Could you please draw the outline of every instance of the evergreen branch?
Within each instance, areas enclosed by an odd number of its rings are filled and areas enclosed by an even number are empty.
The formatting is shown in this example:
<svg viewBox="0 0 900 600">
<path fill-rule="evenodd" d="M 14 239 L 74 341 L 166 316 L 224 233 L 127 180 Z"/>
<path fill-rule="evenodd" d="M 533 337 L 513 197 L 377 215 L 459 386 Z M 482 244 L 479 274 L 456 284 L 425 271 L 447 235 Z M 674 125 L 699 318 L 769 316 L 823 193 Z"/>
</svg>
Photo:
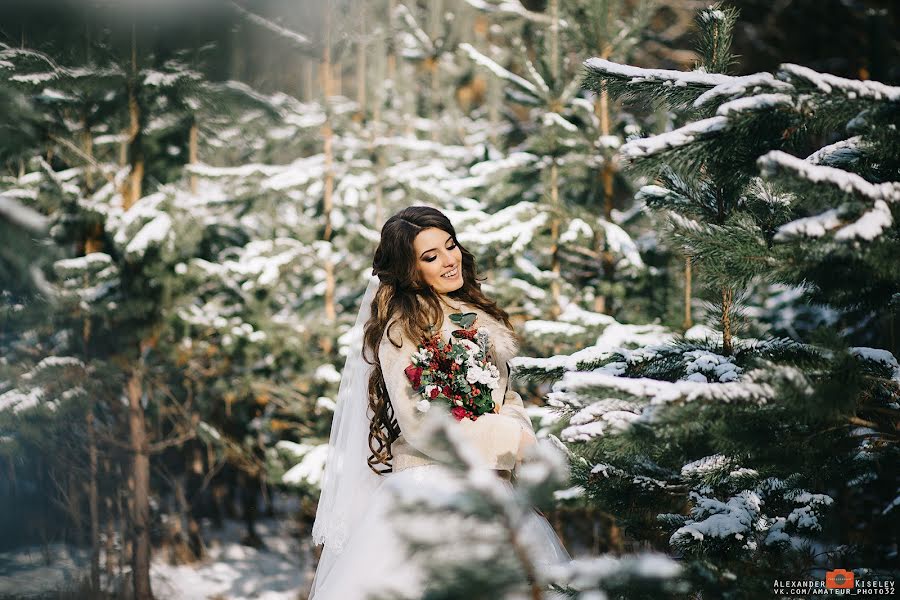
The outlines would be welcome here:
<svg viewBox="0 0 900 600">
<path fill-rule="evenodd" d="M 27 230 L 33 234 L 41 234 L 45 233 L 49 226 L 50 222 L 49 218 L 27 206 L 21 204 L 14 198 L 0 193 L 0 220 L 11 223 L 15 226 Z"/>
<path fill-rule="evenodd" d="M 699 11 L 696 17 L 696 21 L 699 27 L 699 36 L 697 51 L 701 58 L 699 64 L 706 72 L 725 73 L 736 62 L 736 58 L 730 51 L 733 31 L 739 12 L 736 8 L 718 3 Z"/>
<path fill-rule="evenodd" d="M 521 2 L 514 0 L 500 0 L 499 2 L 493 3 L 483 0 L 464 0 L 467 4 L 480 11 L 503 15 L 507 15 L 524 18 L 529 21 L 546 25 L 549 25 L 552 21 L 551 17 L 544 13 L 532 11 L 523 7 Z M 564 28 L 568 26 L 564 21 L 560 20 L 560 27 Z"/>
<path fill-rule="evenodd" d="M 861 152 L 862 136 L 854 136 L 849 138 L 824 146 L 812 154 L 806 157 L 805 161 L 811 164 L 827 166 L 835 168 L 839 168 L 855 164 L 860 158 Z"/>
<path fill-rule="evenodd" d="M 864 122 L 869 112 L 876 122 L 884 118 L 889 121 L 896 121 L 896 117 L 891 118 L 891 113 L 895 114 L 900 106 L 900 87 L 889 86 L 875 81 L 861 81 L 839 77 L 825 73 L 819 73 L 809 68 L 791 64 L 783 64 L 779 66 L 778 77 L 787 81 L 796 89 L 795 96 L 799 98 L 806 107 L 805 127 L 813 131 L 825 132 L 844 128 L 849 120 L 851 126 L 859 117 Z"/>
<path fill-rule="evenodd" d="M 663 69 L 648 69 L 619 64 L 599 57 L 593 57 L 583 62 L 585 73 L 582 86 L 598 94 L 605 88 L 612 96 L 630 100 L 637 100 L 663 103 L 672 108 L 688 108 L 703 93 L 717 86 L 734 81 L 733 77 L 699 71 L 687 72 Z"/>
<path fill-rule="evenodd" d="M 247 20 L 281 37 L 286 39 L 299 46 L 306 48 L 311 47 L 311 40 L 303 35 L 288 29 L 256 14 L 242 7 L 235 2 L 231 2 L 231 7 Z"/>
<path fill-rule="evenodd" d="M 433 42 L 430 38 L 420 26 L 405 3 L 399 3 L 396 8 L 396 13 L 400 15 L 409 30 L 420 45 L 421 49 L 429 56 L 434 56 L 435 52 L 435 47 Z"/>
<path fill-rule="evenodd" d="M 867 201 L 881 200 L 890 203 L 900 202 L 900 182 L 872 183 L 853 173 L 827 166 L 816 165 L 781 151 L 774 150 L 760 157 L 757 162 L 764 177 L 789 176 L 815 185 L 822 191 L 830 191 L 836 195 L 849 194 Z"/>
<path fill-rule="evenodd" d="M 470 43 L 463 43 L 458 46 L 464 52 L 477 64 L 487 69 L 497 76 L 511 84 L 523 92 L 538 100 L 542 98 L 541 94 L 535 85 L 498 64 L 497 62 L 483 54 L 475 48 Z"/>
<path fill-rule="evenodd" d="M 780 80 L 767 71 L 749 75 L 729 78 L 729 81 L 719 84 L 703 93 L 694 100 L 692 107 L 696 109 L 704 108 L 708 104 L 723 99 L 727 100 L 738 97 L 764 93 L 790 93 L 795 89 L 790 83 Z"/>
<path fill-rule="evenodd" d="M 551 94 L 550 87 L 538 71 L 533 61 L 528 58 L 528 51 L 521 39 L 518 37 L 514 37 L 511 42 L 515 50 L 519 52 L 521 61 L 531 80 L 542 93 L 544 98 L 549 98 Z M 558 82 L 551 82 L 555 85 Z"/>
<path fill-rule="evenodd" d="M 620 148 L 620 154 L 627 160 L 631 161 L 648 157 L 679 149 L 700 140 L 708 139 L 715 136 L 729 127 L 729 120 L 722 116 L 718 116 L 690 123 L 678 129 L 661 134 L 628 142 Z"/>
<path fill-rule="evenodd" d="M 821 94 L 830 95 L 837 93 L 843 94 L 847 100 L 856 100 L 863 99 L 881 102 L 900 102 L 900 87 L 889 86 L 876 81 L 863 81 L 844 78 L 826 73 L 819 73 L 810 68 L 790 63 L 779 65 L 779 75 L 788 80 L 801 92 L 815 91 Z"/>
<path fill-rule="evenodd" d="M 758 228 L 747 219 L 734 219 L 723 225 L 711 223 L 701 223 L 686 218 L 675 212 L 669 213 L 673 238 L 697 264 L 701 266 L 709 279 L 707 283 L 718 286 L 738 283 L 743 285 L 754 277 L 765 273 L 776 265 Z"/>
<path fill-rule="evenodd" d="M 730 117 L 734 115 L 749 112 L 764 111 L 768 117 L 768 111 L 781 108 L 794 108 L 794 102 L 792 97 L 787 94 L 761 94 L 753 96 L 738 98 L 727 102 L 718 107 L 716 111 L 716 116 L 725 116 Z"/>
</svg>

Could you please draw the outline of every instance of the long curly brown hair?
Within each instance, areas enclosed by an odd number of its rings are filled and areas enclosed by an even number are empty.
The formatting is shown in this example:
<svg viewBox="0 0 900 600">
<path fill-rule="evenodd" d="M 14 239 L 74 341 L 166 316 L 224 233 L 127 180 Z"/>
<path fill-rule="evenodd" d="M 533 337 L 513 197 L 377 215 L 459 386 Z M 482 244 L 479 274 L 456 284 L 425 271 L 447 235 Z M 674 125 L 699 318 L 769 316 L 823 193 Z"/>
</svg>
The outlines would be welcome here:
<svg viewBox="0 0 900 600">
<path fill-rule="evenodd" d="M 475 306 L 502 323 L 514 333 L 508 314 L 481 292 L 481 282 L 484 278 L 479 278 L 474 256 L 458 241 L 455 230 L 449 219 L 437 209 L 425 206 L 412 206 L 402 210 L 388 219 L 382 228 L 380 242 L 375 252 L 373 262 L 373 274 L 379 278 L 380 283 L 371 305 L 371 315 L 364 328 L 363 356 L 367 363 L 374 365 L 368 384 L 369 411 L 372 415 L 367 442 L 372 453 L 368 460 L 369 467 L 378 474 L 391 473 L 391 444 L 399 437 L 400 432 L 388 395 L 377 350 L 384 334 L 397 347 L 402 346 L 402 340 L 395 341 L 387 327 L 398 325 L 404 339 L 418 342 L 433 326 L 438 330 L 443 322 L 443 312 L 438 294 L 420 276 L 412 243 L 420 231 L 436 227 L 451 236 L 462 252 L 463 287 L 446 295 L 450 298 Z M 420 301 L 425 309 L 420 309 Z"/>
</svg>

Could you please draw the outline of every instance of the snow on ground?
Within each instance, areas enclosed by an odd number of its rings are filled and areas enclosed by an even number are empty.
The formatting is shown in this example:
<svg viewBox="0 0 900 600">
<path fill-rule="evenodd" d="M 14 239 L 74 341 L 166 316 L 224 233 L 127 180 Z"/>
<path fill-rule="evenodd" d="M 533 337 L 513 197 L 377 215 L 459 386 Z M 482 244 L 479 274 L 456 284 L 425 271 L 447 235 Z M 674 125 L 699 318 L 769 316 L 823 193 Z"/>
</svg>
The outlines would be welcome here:
<svg viewBox="0 0 900 600">
<path fill-rule="evenodd" d="M 240 544 L 239 540 L 244 531 L 241 522 L 228 522 L 223 532 L 206 534 L 208 558 L 199 564 L 169 565 L 160 556 L 150 568 L 154 594 L 158 600 L 206 600 L 212 597 L 218 600 L 296 600 L 306 594 L 312 577 L 303 564 L 310 565 L 309 548 L 293 535 L 294 525 L 289 521 L 270 519 L 258 523 L 257 532 L 267 545 L 259 549 Z"/>
<path fill-rule="evenodd" d="M 0 553 L 0 598 L 27 598 L 52 591 L 68 589 L 74 586 L 84 565 L 89 564 L 89 551 L 62 544 L 51 544 L 44 548 L 37 546 Z"/>
<path fill-rule="evenodd" d="M 296 600 L 306 597 L 313 577 L 314 563 L 310 538 L 299 533 L 295 521 L 286 512 L 284 516 L 260 519 L 257 523 L 257 532 L 266 546 L 258 549 L 239 543 L 246 530 L 240 520 L 228 520 L 222 530 L 216 531 L 204 523 L 203 534 L 208 556 L 196 564 L 170 565 L 164 552 L 155 551 L 151 568 L 152 589 L 157 600 Z M 47 548 L 48 564 L 40 546 L 0 553 L 0 597 L 28 598 L 61 590 L 75 589 L 77 580 L 86 575 L 89 562 L 89 550 L 62 544 L 53 544 Z"/>
</svg>

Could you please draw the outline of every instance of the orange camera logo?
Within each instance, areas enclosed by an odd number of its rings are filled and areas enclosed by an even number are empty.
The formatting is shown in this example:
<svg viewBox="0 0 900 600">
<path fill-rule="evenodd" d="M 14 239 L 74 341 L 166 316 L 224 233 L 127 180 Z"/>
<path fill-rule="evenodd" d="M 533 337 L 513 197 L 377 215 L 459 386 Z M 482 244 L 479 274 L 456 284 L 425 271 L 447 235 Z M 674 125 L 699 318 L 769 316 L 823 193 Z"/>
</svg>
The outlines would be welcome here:
<svg viewBox="0 0 900 600">
<path fill-rule="evenodd" d="M 854 575 L 852 572 L 842 569 L 837 569 L 826 572 L 826 589 L 852 589 L 854 586 Z"/>
</svg>

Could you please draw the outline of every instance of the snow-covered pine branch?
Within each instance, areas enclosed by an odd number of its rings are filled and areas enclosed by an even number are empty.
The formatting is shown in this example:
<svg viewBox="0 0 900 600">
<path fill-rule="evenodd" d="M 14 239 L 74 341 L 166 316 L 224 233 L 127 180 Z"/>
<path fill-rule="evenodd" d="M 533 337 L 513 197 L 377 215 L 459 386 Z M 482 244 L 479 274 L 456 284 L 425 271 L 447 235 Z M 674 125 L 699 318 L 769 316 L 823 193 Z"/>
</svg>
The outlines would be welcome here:
<svg viewBox="0 0 900 600">
<path fill-rule="evenodd" d="M 729 119 L 722 116 L 716 116 L 691 123 L 672 131 L 657 135 L 630 141 L 623 145 L 619 150 L 620 154 L 628 160 L 645 158 L 683 147 L 698 141 L 714 137 L 729 127 Z"/>
<path fill-rule="evenodd" d="M 771 92 L 791 93 L 793 86 L 786 82 L 775 78 L 771 73 L 761 72 L 745 76 L 729 77 L 728 80 L 709 89 L 695 99 L 692 105 L 695 108 L 700 108 L 709 103 L 722 99 L 727 99 Z"/>
<path fill-rule="evenodd" d="M 435 49 L 434 43 L 425 31 L 421 28 L 410 10 L 405 4 L 401 2 L 396 6 L 395 11 L 402 19 L 408 30 L 416 41 L 426 56 L 434 55 Z"/>
<path fill-rule="evenodd" d="M 235 2 L 230 2 L 231 6 L 243 17 L 250 22 L 255 24 L 281 37 L 290 41 L 294 44 L 305 48 L 311 46 L 311 40 L 305 36 L 284 27 L 254 13 L 244 8 Z"/>
<path fill-rule="evenodd" d="M 810 183 L 817 184 L 819 189 L 826 193 L 830 187 L 833 193 L 852 195 L 867 202 L 881 200 L 888 203 L 900 202 L 900 182 L 872 183 L 853 173 L 827 166 L 814 164 L 779 150 L 774 150 L 758 158 L 758 164 L 764 177 L 773 177 L 784 175 L 804 180 Z"/>
<path fill-rule="evenodd" d="M 514 18 L 522 18 L 532 22 L 548 25 L 552 22 L 551 16 L 545 13 L 532 11 L 523 7 L 522 3 L 517 0 L 499 0 L 495 1 L 483 0 L 464 0 L 471 6 L 481 11 L 501 16 L 506 16 Z M 567 27 L 566 22 L 561 19 L 559 24 L 561 28 Z"/>
<path fill-rule="evenodd" d="M 540 100 L 542 96 L 536 85 L 529 81 L 513 73 L 479 51 L 475 47 L 468 43 L 463 43 L 458 46 L 466 54 L 477 64 L 489 70 L 495 75 L 506 81 L 516 87 L 519 91 L 528 95 L 536 101 Z"/>
<path fill-rule="evenodd" d="M 584 87 L 598 93 L 605 88 L 614 96 L 632 99 L 662 101 L 674 108 L 690 106 L 701 94 L 717 86 L 733 82 L 735 78 L 727 75 L 706 72 L 698 70 L 685 72 L 674 70 L 641 68 L 617 63 L 598 57 L 592 57 L 583 62 L 586 72 L 583 83 Z"/>
<path fill-rule="evenodd" d="M 864 81 L 845 78 L 826 73 L 821 73 L 807 67 L 794 64 L 787 63 L 779 66 L 779 75 L 783 78 L 787 79 L 797 88 L 801 88 L 805 91 L 814 90 L 822 94 L 830 95 L 836 93 L 842 94 L 849 100 L 864 99 L 877 101 L 900 102 L 900 87 L 891 86 L 875 81 Z"/>
</svg>

